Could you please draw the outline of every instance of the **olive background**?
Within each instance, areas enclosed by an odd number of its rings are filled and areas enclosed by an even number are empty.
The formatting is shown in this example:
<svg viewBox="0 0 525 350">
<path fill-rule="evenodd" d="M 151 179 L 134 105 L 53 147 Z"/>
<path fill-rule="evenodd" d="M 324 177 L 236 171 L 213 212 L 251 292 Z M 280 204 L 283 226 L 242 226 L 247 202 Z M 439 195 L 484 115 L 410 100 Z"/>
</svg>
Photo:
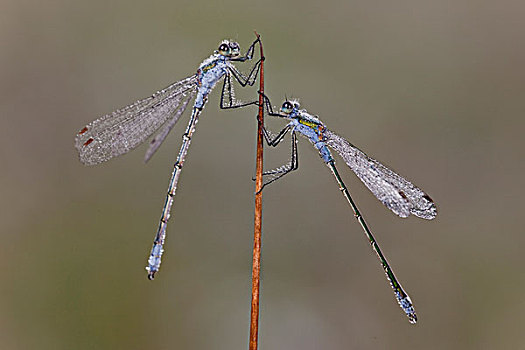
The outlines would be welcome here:
<svg viewBox="0 0 525 350">
<path fill-rule="evenodd" d="M 170 223 L 163 265 L 155 281 L 147 281 L 144 268 L 160 214 L 170 173 L 189 114 L 185 115 L 153 159 L 146 165 L 142 162 L 146 146 L 97 167 L 83 167 L 73 146 L 74 134 L 88 122 L 194 73 L 199 63 L 226 37 L 239 41 L 243 50 L 254 40 L 253 29 L 262 35 L 265 53 L 266 92 L 278 107 L 285 96 L 299 98 L 302 106 L 320 117 L 328 127 L 423 188 L 437 202 L 439 214 L 434 221 L 396 217 L 370 194 L 338 157 L 338 167 L 394 270 L 414 302 L 420 321 L 412 326 L 397 305 L 378 262 L 331 175 L 313 147 L 304 138 L 299 142 L 300 169 L 264 190 L 260 334 L 260 349 L 515 349 L 524 347 L 525 297 L 523 213 L 525 46 L 525 5 L 520 1 L 309 1 L 128 1 L 2 0 L 0 7 L 0 343 L 1 349 L 245 349 L 248 345 L 250 307 L 256 108 L 231 111 L 218 110 L 219 92 L 214 90 L 200 120 L 179 185 Z M 281 147 L 264 151 L 267 169 L 289 161 L 288 140 Z M 256 98 L 256 88 L 238 93 L 245 99 Z M 274 132 L 284 125 L 283 120 L 267 120 Z"/>
</svg>

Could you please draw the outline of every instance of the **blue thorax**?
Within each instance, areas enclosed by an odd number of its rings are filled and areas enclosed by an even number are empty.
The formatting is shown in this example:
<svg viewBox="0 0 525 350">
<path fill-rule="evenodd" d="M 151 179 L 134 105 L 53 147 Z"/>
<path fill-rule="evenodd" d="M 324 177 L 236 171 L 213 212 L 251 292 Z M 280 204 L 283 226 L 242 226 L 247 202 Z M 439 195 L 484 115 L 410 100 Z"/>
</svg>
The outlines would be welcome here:
<svg viewBox="0 0 525 350">
<path fill-rule="evenodd" d="M 213 54 L 201 63 L 197 71 L 197 80 L 198 90 L 194 106 L 194 108 L 202 109 L 206 102 L 208 94 L 209 94 L 219 80 L 227 73 L 227 69 L 230 64 L 228 57 L 218 54 Z"/>
<path fill-rule="evenodd" d="M 294 107 L 288 118 L 292 119 L 289 124 L 293 126 L 293 130 L 298 132 L 308 139 L 318 150 L 322 159 L 327 163 L 333 159 L 333 158 L 326 144 L 326 138 L 324 134 L 326 128 L 322 122 L 316 117 L 311 115 L 305 110 L 300 110 Z"/>
</svg>

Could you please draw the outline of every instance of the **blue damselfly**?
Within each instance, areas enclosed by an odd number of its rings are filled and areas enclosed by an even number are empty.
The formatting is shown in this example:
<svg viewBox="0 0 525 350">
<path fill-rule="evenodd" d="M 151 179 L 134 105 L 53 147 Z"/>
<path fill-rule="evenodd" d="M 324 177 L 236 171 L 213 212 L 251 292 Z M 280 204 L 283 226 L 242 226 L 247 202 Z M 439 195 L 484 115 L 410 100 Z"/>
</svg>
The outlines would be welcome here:
<svg viewBox="0 0 525 350">
<path fill-rule="evenodd" d="M 273 182 L 298 168 L 297 133 L 307 138 L 319 152 L 320 156 L 334 176 L 342 193 L 353 210 L 355 217 L 361 225 L 367 238 L 378 258 L 394 291 L 397 301 L 412 323 L 416 323 L 417 317 L 410 298 L 396 278 L 372 233 L 352 198 L 346 186 L 340 176 L 335 165 L 335 161 L 329 148 L 335 150 L 358 177 L 381 202 L 398 216 L 405 218 L 411 215 L 430 220 L 436 217 L 437 211 L 435 204 L 429 196 L 416 186 L 376 160 L 369 157 L 345 139 L 326 128 L 319 118 L 310 114 L 306 110 L 302 109 L 297 101 L 286 100 L 282 105 L 278 113 L 274 112 L 269 100 L 266 96 L 265 103 L 269 115 L 287 119 L 288 123 L 276 136 L 265 130 L 265 136 L 267 143 L 271 146 L 277 146 L 288 132 L 291 132 L 291 159 L 289 163 L 273 170 L 264 172 L 267 179 L 263 187 Z"/>
<path fill-rule="evenodd" d="M 165 88 L 144 99 L 137 101 L 130 105 L 106 115 L 90 123 L 77 133 L 75 143 L 81 162 L 87 165 L 95 165 L 130 151 L 142 143 L 156 131 L 162 128 L 158 134 L 153 138 L 145 155 L 145 161 L 149 160 L 159 147 L 186 109 L 190 101 L 195 97 L 191 117 L 182 139 L 182 144 L 173 169 L 158 229 L 148 261 L 148 278 L 153 279 L 160 266 L 167 225 L 178 181 L 199 116 L 205 105 L 209 94 L 218 82 L 224 77 L 220 103 L 220 109 L 236 108 L 259 103 L 255 101 L 243 103 L 235 99 L 232 78 L 242 86 L 251 85 L 255 83 L 263 56 L 258 60 L 247 75 L 242 74 L 232 63 L 250 61 L 253 57 L 255 45 L 260 41 L 258 37 L 251 45 L 244 56 L 241 55 L 239 44 L 225 39 L 213 54 L 201 63 L 196 73 Z"/>
</svg>

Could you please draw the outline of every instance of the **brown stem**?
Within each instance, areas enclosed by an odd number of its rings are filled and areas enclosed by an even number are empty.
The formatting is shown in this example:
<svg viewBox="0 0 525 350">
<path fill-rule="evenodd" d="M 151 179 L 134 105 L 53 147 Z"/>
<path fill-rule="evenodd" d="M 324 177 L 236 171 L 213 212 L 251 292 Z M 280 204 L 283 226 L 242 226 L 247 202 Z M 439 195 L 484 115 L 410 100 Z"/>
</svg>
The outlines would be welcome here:
<svg viewBox="0 0 525 350">
<path fill-rule="evenodd" d="M 251 311 L 249 350 L 258 350 L 258 331 L 259 309 L 260 266 L 261 248 L 262 212 L 262 203 L 263 167 L 263 137 L 264 115 L 263 105 L 264 87 L 264 58 L 261 62 L 260 71 L 259 105 L 258 116 L 257 145 L 256 158 L 255 207 L 254 230 L 254 240 L 252 264 L 252 288 Z M 256 31 L 255 35 L 259 38 L 260 52 L 261 59 L 264 57 L 262 43 L 259 35 Z"/>
</svg>

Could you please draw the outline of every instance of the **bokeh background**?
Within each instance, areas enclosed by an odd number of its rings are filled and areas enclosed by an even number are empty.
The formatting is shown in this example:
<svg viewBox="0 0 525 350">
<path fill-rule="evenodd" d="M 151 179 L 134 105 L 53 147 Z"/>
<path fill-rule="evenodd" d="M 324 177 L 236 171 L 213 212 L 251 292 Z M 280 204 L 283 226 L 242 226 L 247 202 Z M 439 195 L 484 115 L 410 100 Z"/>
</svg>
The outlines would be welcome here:
<svg viewBox="0 0 525 350">
<path fill-rule="evenodd" d="M 199 124 L 180 183 L 170 224 L 163 268 L 154 282 L 147 281 L 144 269 L 187 115 L 147 166 L 142 163 L 145 147 L 95 168 L 81 166 L 73 146 L 74 133 L 90 121 L 193 73 L 224 37 L 238 40 L 245 49 L 254 38 L 254 28 L 262 35 L 266 57 L 266 90 L 277 106 L 286 95 L 296 97 L 332 129 L 425 189 L 438 204 L 439 216 L 431 222 L 415 218 L 400 219 L 383 207 L 341 162 L 339 168 L 401 282 L 414 300 L 420 321 L 413 327 L 398 308 L 380 267 L 327 168 L 306 140 L 300 140 L 300 170 L 265 190 L 260 333 L 260 349 L 517 349 L 525 347 L 525 273 L 521 262 L 525 240 L 523 229 L 523 170 L 525 90 L 525 5 L 520 1 L 243 1 L 28 1 L 2 0 L 0 6 L 0 311 L 0 349 L 246 349 L 248 342 L 250 303 L 256 110 L 219 111 L 217 90 L 212 96 Z M 282 148 L 267 150 L 267 168 L 287 161 L 290 147 L 287 141 Z M 274 131 L 284 123 L 274 119 L 268 123 Z M 243 93 L 255 97 L 254 90 Z"/>
</svg>

